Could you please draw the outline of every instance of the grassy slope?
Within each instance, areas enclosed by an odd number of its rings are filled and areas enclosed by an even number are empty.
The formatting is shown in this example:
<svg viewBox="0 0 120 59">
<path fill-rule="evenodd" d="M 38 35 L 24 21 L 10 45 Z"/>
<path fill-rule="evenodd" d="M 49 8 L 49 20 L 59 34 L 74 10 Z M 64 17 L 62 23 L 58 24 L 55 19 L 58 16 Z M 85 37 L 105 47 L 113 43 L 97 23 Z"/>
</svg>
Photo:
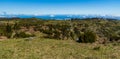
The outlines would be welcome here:
<svg viewBox="0 0 120 59">
<path fill-rule="evenodd" d="M 22 39 L 17 39 L 9 40 L 1 41 L 0 44 L 0 59 L 120 59 L 120 44 L 115 45 L 115 43 L 113 47 L 113 44 L 109 44 L 105 46 L 104 45 L 100 45 L 90 44 L 77 43 L 71 40 L 58 40 L 48 39 L 40 38 L 42 39 L 38 38 L 40 39 L 35 39 L 31 41 L 26 41 Z M 101 48 L 99 49 L 95 48 L 95 49 L 92 48 L 96 47 L 98 46 Z"/>
</svg>

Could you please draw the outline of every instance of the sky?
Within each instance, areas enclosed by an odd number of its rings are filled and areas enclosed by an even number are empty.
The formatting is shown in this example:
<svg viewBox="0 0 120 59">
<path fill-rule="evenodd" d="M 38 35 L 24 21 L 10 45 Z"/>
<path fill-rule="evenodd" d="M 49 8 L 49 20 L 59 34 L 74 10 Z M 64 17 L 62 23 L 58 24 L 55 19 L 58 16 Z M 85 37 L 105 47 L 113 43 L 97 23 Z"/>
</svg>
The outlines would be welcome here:
<svg viewBox="0 0 120 59">
<path fill-rule="evenodd" d="M 45 14 L 88 14 L 86 15 L 90 14 L 94 14 L 107 15 L 116 15 L 120 16 L 120 0 L 0 0 L 0 13 L 16 14 L 32 14 L 36 15 Z"/>
</svg>

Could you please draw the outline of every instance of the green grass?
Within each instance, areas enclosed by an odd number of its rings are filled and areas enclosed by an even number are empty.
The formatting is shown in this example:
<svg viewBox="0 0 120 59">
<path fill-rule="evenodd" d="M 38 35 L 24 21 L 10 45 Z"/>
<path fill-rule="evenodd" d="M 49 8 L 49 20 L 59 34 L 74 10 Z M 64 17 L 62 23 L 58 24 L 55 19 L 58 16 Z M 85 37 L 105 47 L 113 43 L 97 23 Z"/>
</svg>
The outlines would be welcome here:
<svg viewBox="0 0 120 59">
<path fill-rule="evenodd" d="M 97 44 L 99 45 L 92 44 L 76 43 L 75 41 L 69 40 L 58 40 L 50 39 L 38 38 L 40 39 L 36 39 L 29 41 L 28 41 L 21 39 L 14 39 L 2 41 L 0 41 L 0 59 L 120 59 L 120 44 L 111 43 L 106 45 Z"/>
</svg>

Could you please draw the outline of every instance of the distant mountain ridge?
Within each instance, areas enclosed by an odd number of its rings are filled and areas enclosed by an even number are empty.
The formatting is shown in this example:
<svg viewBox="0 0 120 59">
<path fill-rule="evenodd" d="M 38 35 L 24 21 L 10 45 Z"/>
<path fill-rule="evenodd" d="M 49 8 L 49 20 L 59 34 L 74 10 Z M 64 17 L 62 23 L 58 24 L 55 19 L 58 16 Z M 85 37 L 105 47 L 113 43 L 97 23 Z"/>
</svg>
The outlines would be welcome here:
<svg viewBox="0 0 120 59">
<path fill-rule="evenodd" d="M 120 19 L 120 16 L 116 16 L 106 15 L 76 15 L 70 14 L 72 15 L 68 14 L 65 14 L 61 15 L 63 14 L 59 15 L 31 15 L 19 14 L 17 15 L 13 14 L 15 15 L 11 14 L 12 15 L 8 14 L 0 14 L 0 18 L 11 18 L 15 17 L 22 18 L 34 18 L 32 17 L 38 18 L 49 19 L 53 19 L 60 20 L 72 18 L 81 18 L 79 19 L 88 18 L 105 18 L 116 19 Z"/>
</svg>

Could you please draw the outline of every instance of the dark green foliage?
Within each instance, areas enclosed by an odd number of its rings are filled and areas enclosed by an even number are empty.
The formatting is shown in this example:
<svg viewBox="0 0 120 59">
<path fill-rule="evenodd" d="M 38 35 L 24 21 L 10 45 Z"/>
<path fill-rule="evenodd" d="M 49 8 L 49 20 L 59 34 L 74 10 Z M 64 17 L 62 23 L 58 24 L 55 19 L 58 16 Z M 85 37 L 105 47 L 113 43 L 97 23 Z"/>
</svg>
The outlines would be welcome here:
<svg viewBox="0 0 120 59">
<path fill-rule="evenodd" d="M 92 43 L 96 41 L 97 39 L 97 38 L 96 34 L 91 31 L 87 31 L 86 32 L 85 31 L 83 35 L 82 33 L 79 38 L 78 42 L 87 43 Z"/>
<path fill-rule="evenodd" d="M 52 38 L 61 39 L 65 39 L 66 36 L 66 38 L 70 37 L 70 26 L 68 25 L 62 25 L 56 24 L 54 25 L 51 24 L 47 25 L 43 25 L 44 28 L 40 27 L 42 28 L 38 30 L 41 30 L 39 31 L 44 33 L 47 34 L 47 38 Z"/>
<path fill-rule="evenodd" d="M 98 47 L 95 47 L 92 49 L 97 51 L 100 50 L 100 46 L 96 46 Z"/>
<path fill-rule="evenodd" d="M 64 20 L 45 20 L 34 18 L 2 18 L 0 21 L 0 36 L 5 36 L 9 38 L 17 37 L 21 38 L 26 37 L 32 36 L 31 35 L 23 33 L 19 33 L 22 32 L 26 32 L 33 33 L 33 34 L 37 32 L 38 31 L 40 31 L 40 35 L 41 33 L 46 34 L 47 39 L 48 38 L 61 39 L 65 40 L 63 39 L 74 39 L 79 38 L 79 40 L 77 41 L 87 43 L 92 43 L 96 41 L 96 39 L 101 39 L 105 38 L 106 40 L 113 41 L 119 41 L 120 39 L 120 21 L 118 20 L 113 20 L 108 19 L 108 20 L 101 18 L 87 18 L 85 19 L 73 18 L 70 20 L 62 21 Z M 96 34 L 97 36 L 99 38 L 96 38 Z M 7 26 L 6 24 L 7 22 Z"/>
<path fill-rule="evenodd" d="M 14 37 L 18 38 L 22 38 L 31 37 L 36 36 L 34 35 L 27 34 L 24 32 L 19 32 L 21 33 L 16 33 Z"/>
<path fill-rule="evenodd" d="M 8 24 L 7 24 L 6 28 L 6 32 L 9 33 L 13 32 L 12 31 L 12 26 Z"/>
<path fill-rule="evenodd" d="M 95 42 L 97 38 L 96 39 L 96 34 L 91 31 L 86 31 L 84 34 L 84 42 L 87 43 L 91 43 Z"/>
<path fill-rule="evenodd" d="M 16 22 L 13 26 L 14 31 L 15 30 L 19 30 L 20 28 L 19 24 L 17 23 Z"/>
<path fill-rule="evenodd" d="M 109 41 L 112 41 L 110 42 L 115 41 L 119 41 L 120 40 L 120 36 L 116 35 L 112 36 L 111 36 Z"/>
<path fill-rule="evenodd" d="M 12 30 L 12 25 L 8 24 L 7 23 L 5 31 L 5 35 L 9 38 L 11 37 L 13 31 Z"/>
<path fill-rule="evenodd" d="M 5 35 L 5 31 L 2 29 L 0 29 L 0 36 L 4 36 Z"/>
</svg>

